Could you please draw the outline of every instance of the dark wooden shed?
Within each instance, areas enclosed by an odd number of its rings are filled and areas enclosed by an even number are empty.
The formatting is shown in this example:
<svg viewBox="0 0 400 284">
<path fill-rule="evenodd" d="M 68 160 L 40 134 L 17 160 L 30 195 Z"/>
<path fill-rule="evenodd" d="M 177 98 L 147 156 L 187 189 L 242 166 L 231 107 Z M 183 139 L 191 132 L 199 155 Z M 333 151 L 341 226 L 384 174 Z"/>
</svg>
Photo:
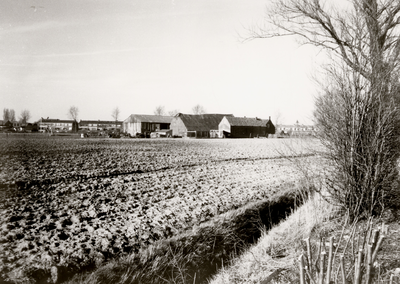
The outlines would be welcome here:
<svg viewBox="0 0 400 284">
<path fill-rule="evenodd" d="M 268 134 L 275 134 L 275 127 L 270 119 L 266 120 L 258 118 L 236 117 L 231 116 L 227 116 L 222 119 L 218 127 L 219 131 L 221 137 L 240 138 L 268 137 Z"/>
</svg>

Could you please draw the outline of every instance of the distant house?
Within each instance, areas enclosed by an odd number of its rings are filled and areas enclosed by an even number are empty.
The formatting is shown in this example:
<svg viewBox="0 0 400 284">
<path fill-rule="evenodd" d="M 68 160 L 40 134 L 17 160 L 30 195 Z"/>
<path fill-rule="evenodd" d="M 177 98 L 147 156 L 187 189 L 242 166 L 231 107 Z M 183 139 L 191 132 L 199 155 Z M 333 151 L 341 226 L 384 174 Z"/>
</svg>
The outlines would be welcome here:
<svg viewBox="0 0 400 284">
<path fill-rule="evenodd" d="M 122 125 L 122 121 L 114 121 L 94 120 L 81 120 L 79 123 L 79 128 L 84 130 L 95 131 L 101 131 L 114 130 L 121 129 Z"/>
<path fill-rule="evenodd" d="M 19 129 L 23 126 L 21 121 L 12 121 L 12 126 L 17 129 Z"/>
<path fill-rule="evenodd" d="M 13 127 L 13 123 L 8 120 L 7 121 L 1 120 L 0 121 L 0 129 L 4 130 L 11 129 Z"/>
<path fill-rule="evenodd" d="M 267 137 L 270 134 L 275 134 L 275 127 L 270 119 L 266 120 L 255 118 L 240 117 L 226 116 L 221 121 L 218 128 L 220 137 L 241 138 Z"/>
<path fill-rule="evenodd" d="M 123 132 L 127 133 L 133 136 L 135 136 L 139 134 L 147 136 L 150 136 L 150 133 L 155 131 L 160 130 L 170 129 L 170 126 L 172 118 L 171 116 L 149 115 L 132 114 L 128 118 L 123 121 Z"/>
<path fill-rule="evenodd" d="M 22 125 L 22 123 L 18 121 L 14 121 L 6 120 L 8 121 L 0 120 L 0 126 L 2 126 L 4 128 L 14 128 L 16 129 L 21 127 Z"/>
<path fill-rule="evenodd" d="M 68 120 L 52 119 L 46 118 L 48 119 L 41 118 L 37 123 L 39 130 L 40 131 L 44 132 L 45 131 L 72 131 L 73 125 L 75 123 L 74 120 Z"/>
<path fill-rule="evenodd" d="M 315 134 L 316 130 L 315 126 L 311 125 L 305 125 L 297 123 L 296 124 L 288 125 L 278 125 L 276 128 L 276 133 L 278 137 L 290 136 L 291 137 L 307 136 L 311 136 Z"/>
<path fill-rule="evenodd" d="M 233 116 L 228 114 L 202 114 L 198 115 L 186 114 L 179 113 L 173 117 L 171 123 L 171 127 L 173 136 L 190 137 L 195 138 L 214 138 L 219 137 L 219 132 L 218 127 L 223 117 L 228 116 Z"/>
</svg>

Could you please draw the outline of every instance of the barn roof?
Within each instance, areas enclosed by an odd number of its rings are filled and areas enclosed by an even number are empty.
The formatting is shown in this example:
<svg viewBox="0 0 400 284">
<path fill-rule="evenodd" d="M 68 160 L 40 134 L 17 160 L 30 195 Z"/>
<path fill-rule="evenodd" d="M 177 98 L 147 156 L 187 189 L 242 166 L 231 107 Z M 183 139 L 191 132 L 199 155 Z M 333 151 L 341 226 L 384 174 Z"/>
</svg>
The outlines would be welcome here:
<svg viewBox="0 0 400 284">
<path fill-rule="evenodd" d="M 269 120 L 267 120 L 256 118 L 238 117 L 228 116 L 226 117 L 231 126 L 263 126 L 265 127 Z"/>
<path fill-rule="evenodd" d="M 180 113 L 175 116 L 180 118 L 184 124 L 188 132 L 189 131 L 207 131 L 214 130 L 218 129 L 218 126 L 224 116 L 229 117 L 233 115 L 229 114 L 201 114 L 197 115 L 191 114 L 184 114 Z"/>
<path fill-rule="evenodd" d="M 173 117 L 171 116 L 150 115 L 149 115 L 134 114 L 130 115 L 126 121 L 131 122 L 137 121 L 151 123 L 171 123 Z"/>
</svg>

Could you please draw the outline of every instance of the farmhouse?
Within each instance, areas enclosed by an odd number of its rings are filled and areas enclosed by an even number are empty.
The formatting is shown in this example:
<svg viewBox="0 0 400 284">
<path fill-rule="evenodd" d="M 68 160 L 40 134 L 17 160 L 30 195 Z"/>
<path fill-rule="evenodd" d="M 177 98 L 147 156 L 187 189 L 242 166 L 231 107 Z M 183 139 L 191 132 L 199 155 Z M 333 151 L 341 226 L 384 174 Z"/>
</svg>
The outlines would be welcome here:
<svg viewBox="0 0 400 284">
<path fill-rule="evenodd" d="M 113 130 L 120 129 L 122 125 L 122 121 L 111 121 L 93 120 L 81 120 L 79 123 L 79 128 L 94 131 L 98 131 Z"/>
<path fill-rule="evenodd" d="M 15 121 L 6 120 L 8 121 L 0 120 L 0 129 L 10 129 L 12 128 L 17 129 L 21 129 L 22 126 L 26 126 L 26 124 L 23 125 L 22 122 L 13 120 Z"/>
<path fill-rule="evenodd" d="M 171 116 L 147 115 L 133 114 L 123 121 L 123 132 L 127 133 L 133 136 L 140 134 L 147 136 L 149 136 L 151 132 L 153 132 L 157 130 L 170 129 L 170 126 L 172 118 Z"/>
<path fill-rule="evenodd" d="M 275 134 L 275 127 L 270 119 L 266 120 L 261 119 L 257 118 L 235 117 L 231 116 L 226 116 L 220 121 L 218 128 L 220 137 L 241 138 L 266 137 L 268 137 L 268 134 Z"/>
<path fill-rule="evenodd" d="M 172 118 L 171 127 L 173 136 L 190 137 L 195 138 L 214 138 L 219 137 L 218 132 L 218 126 L 224 116 L 233 116 L 228 114 L 203 114 L 197 115 L 185 114 L 179 113 Z"/>
</svg>

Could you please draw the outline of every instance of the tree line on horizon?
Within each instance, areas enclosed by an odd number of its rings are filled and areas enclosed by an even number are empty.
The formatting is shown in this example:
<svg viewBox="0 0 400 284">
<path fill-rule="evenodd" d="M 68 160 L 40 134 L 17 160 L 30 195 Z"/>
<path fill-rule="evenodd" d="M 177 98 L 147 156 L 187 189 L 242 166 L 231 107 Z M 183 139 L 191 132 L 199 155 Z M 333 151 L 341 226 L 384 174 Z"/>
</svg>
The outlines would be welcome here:
<svg viewBox="0 0 400 284">
<path fill-rule="evenodd" d="M 16 116 L 14 109 L 3 108 L 3 121 L 5 122 L 9 121 L 12 122 L 17 121 Z M 154 115 L 166 115 L 173 116 L 180 112 L 180 111 L 176 109 L 171 111 L 166 111 L 164 106 L 161 105 L 156 107 L 154 111 Z M 78 121 L 79 108 L 73 105 L 68 110 L 67 116 L 74 121 Z M 21 113 L 18 121 L 23 124 L 27 124 L 31 116 L 30 111 L 26 109 L 20 112 Z M 192 109 L 193 114 L 202 114 L 206 113 L 205 108 L 199 104 L 196 104 Z M 120 111 L 118 107 L 116 107 L 112 110 L 111 115 L 115 121 L 119 121 L 118 120 L 120 116 Z"/>
<path fill-rule="evenodd" d="M 6 122 L 8 121 L 13 122 L 17 121 L 16 116 L 14 109 L 3 108 L 3 121 Z M 23 124 L 26 124 L 31 117 L 30 111 L 26 109 L 21 111 L 20 116 L 18 121 Z"/>
<path fill-rule="evenodd" d="M 177 109 L 175 109 L 167 112 L 165 109 L 166 108 L 162 105 L 160 105 L 156 107 L 153 113 L 154 113 L 154 115 L 166 116 L 166 115 L 170 116 L 174 116 L 181 112 Z M 205 114 L 206 112 L 205 108 L 202 105 L 198 104 L 192 108 L 192 113 L 195 114 Z"/>
</svg>

